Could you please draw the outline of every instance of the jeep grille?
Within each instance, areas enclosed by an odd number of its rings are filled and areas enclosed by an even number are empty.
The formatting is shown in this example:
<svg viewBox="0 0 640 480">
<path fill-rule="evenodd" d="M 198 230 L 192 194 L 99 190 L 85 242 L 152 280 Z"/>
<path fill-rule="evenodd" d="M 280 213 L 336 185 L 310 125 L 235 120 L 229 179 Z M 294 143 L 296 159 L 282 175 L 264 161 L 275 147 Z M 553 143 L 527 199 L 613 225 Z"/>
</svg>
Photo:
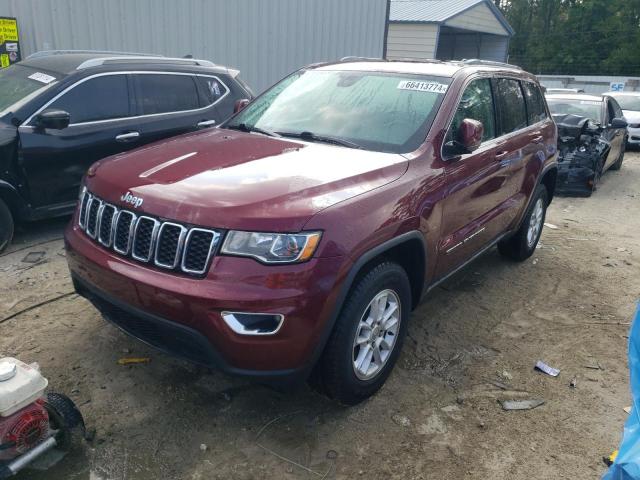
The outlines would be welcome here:
<svg viewBox="0 0 640 480">
<path fill-rule="evenodd" d="M 107 203 L 84 189 L 80 203 L 79 226 L 89 237 L 106 248 L 111 249 L 121 255 L 166 269 L 180 271 L 194 275 L 201 275 L 206 272 L 211 258 L 220 241 L 221 231 L 189 226 L 161 220 L 145 215 L 139 216 L 132 212 Z"/>
</svg>

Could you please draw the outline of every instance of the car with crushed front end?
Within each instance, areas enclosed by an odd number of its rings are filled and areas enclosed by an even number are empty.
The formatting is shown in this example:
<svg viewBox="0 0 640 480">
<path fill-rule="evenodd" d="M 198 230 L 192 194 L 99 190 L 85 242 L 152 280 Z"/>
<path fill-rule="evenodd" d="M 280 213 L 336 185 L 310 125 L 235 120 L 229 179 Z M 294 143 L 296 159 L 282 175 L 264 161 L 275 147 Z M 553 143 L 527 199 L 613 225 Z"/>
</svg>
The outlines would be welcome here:
<svg viewBox="0 0 640 480">
<path fill-rule="evenodd" d="M 612 97 L 599 95 L 562 93 L 564 94 L 547 94 L 546 99 L 558 128 L 558 183 L 555 191 L 560 195 L 589 197 L 596 191 L 602 175 L 608 170 L 618 170 L 622 167 L 628 135 L 627 122 L 619 105 Z"/>
<path fill-rule="evenodd" d="M 219 124 L 233 114 L 236 100 L 253 98 L 250 89 L 240 80 L 238 71 L 203 60 L 106 52 L 78 51 L 50 51 L 35 54 L 9 68 L 0 70 L 0 251 L 10 243 L 16 222 L 24 222 L 71 214 L 76 206 L 81 179 L 90 165 L 101 158 L 165 138 Z"/>
<path fill-rule="evenodd" d="M 76 214 L 65 232 L 67 259 L 76 291 L 93 302 L 108 320 L 135 337 L 162 350 L 203 365 L 281 385 L 296 384 L 304 379 L 343 404 L 355 404 L 375 393 L 390 375 L 405 338 L 410 315 L 424 294 L 494 245 L 509 259 L 523 261 L 534 253 L 556 182 L 556 129 L 536 78 L 514 66 L 492 62 L 384 61 L 350 59 L 335 63 L 311 65 L 286 77 L 218 128 L 179 137 L 98 162 L 89 168 Z"/>
<path fill-rule="evenodd" d="M 621 92 L 607 92 L 603 95 L 613 98 L 618 103 L 622 110 L 625 119 L 628 123 L 627 132 L 628 130 L 627 147 L 640 147 L 640 92 L 630 91 L 623 91 Z"/>
</svg>

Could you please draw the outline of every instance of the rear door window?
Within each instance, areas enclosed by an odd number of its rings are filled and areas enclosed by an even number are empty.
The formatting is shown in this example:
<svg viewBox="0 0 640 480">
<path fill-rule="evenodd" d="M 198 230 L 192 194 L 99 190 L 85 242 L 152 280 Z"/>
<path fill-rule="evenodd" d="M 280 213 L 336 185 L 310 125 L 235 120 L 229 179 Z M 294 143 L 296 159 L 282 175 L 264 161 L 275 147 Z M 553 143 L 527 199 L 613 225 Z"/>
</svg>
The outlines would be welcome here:
<svg viewBox="0 0 640 480">
<path fill-rule="evenodd" d="M 138 114 L 143 115 L 158 114 L 200 109 L 200 103 L 195 81 L 193 75 L 161 74 L 134 74 L 133 78 L 136 91 L 136 103 Z"/>
<path fill-rule="evenodd" d="M 71 124 L 122 118 L 130 116 L 129 96 L 126 75 L 108 75 L 93 78 L 76 85 L 46 108 L 51 109 L 60 109 L 69 113 Z"/>
<path fill-rule="evenodd" d="M 535 84 L 530 82 L 522 82 L 523 91 L 525 96 L 529 126 L 530 125 L 537 123 L 547 118 L 547 114 L 542 94 L 539 87 Z"/>
<path fill-rule="evenodd" d="M 202 107 L 210 106 L 220 100 L 228 91 L 228 89 L 224 83 L 216 77 L 201 76 L 197 76 L 196 79 L 200 93 L 201 99 L 200 103 Z"/>
<path fill-rule="evenodd" d="M 499 119 L 499 135 L 505 135 L 511 133 L 526 127 L 528 123 L 524 96 L 519 81 L 512 79 L 506 79 L 503 78 L 494 80 L 497 110 Z"/>
<path fill-rule="evenodd" d="M 464 92 L 452 121 L 447 137 L 447 141 L 454 141 L 460 125 L 464 119 L 469 119 L 476 120 L 482 123 L 484 128 L 483 141 L 487 141 L 495 138 L 495 117 L 493 97 L 490 81 L 489 79 L 479 79 L 471 82 L 467 87 Z"/>
</svg>

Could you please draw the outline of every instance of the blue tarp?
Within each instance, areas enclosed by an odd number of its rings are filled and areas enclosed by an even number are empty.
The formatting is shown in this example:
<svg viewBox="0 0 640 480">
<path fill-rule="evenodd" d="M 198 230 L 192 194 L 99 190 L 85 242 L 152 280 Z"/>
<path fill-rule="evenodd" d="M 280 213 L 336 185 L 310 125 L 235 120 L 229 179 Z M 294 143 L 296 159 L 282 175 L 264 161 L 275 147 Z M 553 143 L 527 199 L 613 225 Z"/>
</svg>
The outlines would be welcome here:
<svg viewBox="0 0 640 480">
<path fill-rule="evenodd" d="M 618 455 L 613 464 L 601 480 L 640 480 L 640 474 L 640 302 L 629 335 L 629 363 L 631 390 L 633 398 L 632 410 L 625 425 L 623 440 Z"/>
</svg>

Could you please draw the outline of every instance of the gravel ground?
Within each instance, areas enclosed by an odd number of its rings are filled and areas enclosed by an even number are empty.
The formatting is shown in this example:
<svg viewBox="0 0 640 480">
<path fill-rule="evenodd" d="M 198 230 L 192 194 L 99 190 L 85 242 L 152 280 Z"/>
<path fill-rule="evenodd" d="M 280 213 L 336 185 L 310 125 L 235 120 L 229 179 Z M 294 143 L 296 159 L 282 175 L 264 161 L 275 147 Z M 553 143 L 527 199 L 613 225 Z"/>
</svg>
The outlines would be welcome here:
<svg viewBox="0 0 640 480">
<path fill-rule="evenodd" d="M 630 404 L 626 355 L 626 335 L 640 287 L 640 154 L 628 154 L 621 172 L 607 172 L 597 193 L 590 199 L 557 198 L 546 220 L 559 228 L 544 228 L 541 244 L 533 258 L 522 264 L 507 263 L 493 250 L 430 294 L 413 314 L 409 336 L 396 369 L 379 395 L 354 408 L 341 407 L 308 389 L 285 394 L 184 363 L 144 346 L 105 323 L 88 302 L 72 293 L 61 237 L 65 221 L 41 222 L 19 232 L 13 246 L 0 257 L 0 353 L 39 363 L 53 390 L 67 393 L 80 405 L 89 426 L 96 429 L 96 439 L 89 444 L 77 441 L 65 459 L 45 472 L 25 471 L 18 480 L 115 479 L 474 479 L 597 479 L 605 471 L 602 458 L 617 447 L 626 415 L 622 409 Z M 504 412 L 498 400 L 542 398 L 546 404 L 531 411 Z M 538 359 L 562 370 L 557 379 L 532 370 Z M 116 361 L 122 356 L 149 356 L 149 364 L 122 367 Z M 29 252 L 36 263 L 23 262 Z M 577 388 L 568 386 L 575 377 Z"/>
</svg>

